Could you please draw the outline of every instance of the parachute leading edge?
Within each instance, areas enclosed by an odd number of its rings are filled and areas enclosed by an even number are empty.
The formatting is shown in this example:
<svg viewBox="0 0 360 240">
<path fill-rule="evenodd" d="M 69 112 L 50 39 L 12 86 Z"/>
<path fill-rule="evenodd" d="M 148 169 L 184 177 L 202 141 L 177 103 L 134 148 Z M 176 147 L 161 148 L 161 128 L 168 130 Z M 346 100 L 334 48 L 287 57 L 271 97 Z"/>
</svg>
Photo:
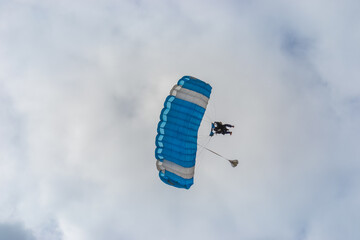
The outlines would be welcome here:
<svg viewBox="0 0 360 240">
<path fill-rule="evenodd" d="M 210 96 L 212 88 L 209 84 L 190 76 L 183 76 L 171 90 L 169 96 L 165 99 L 164 107 L 161 112 L 157 130 L 155 156 L 157 160 L 156 166 L 159 171 L 159 177 L 164 182 L 175 187 L 189 189 L 193 183 L 194 172 L 197 147 L 198 130 L 205 112 Z"/>
</svg>

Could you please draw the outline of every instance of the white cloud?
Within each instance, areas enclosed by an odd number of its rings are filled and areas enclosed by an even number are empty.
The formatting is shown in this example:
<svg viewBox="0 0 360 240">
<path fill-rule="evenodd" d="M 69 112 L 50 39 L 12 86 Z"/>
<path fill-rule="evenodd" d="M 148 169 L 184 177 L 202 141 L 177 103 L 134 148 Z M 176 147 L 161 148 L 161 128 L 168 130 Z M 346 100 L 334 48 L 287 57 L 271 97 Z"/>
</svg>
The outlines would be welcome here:
<svg viewBox="0 0 360 240">
<path fill-rule="evenodd" d="M 0 225 L 0 239 L 4 239 L 5 240 L 9 239 L 14 240 L 33 240 L 35 239 L 33 235 L 30 230 L 24 229 L 24 228 L 21 224 L 17 223 L 3 223 L 1 224 Z"/>
<path fill-rule="evenodd" d="M 33 239 L 195 239 L 323 239 L 356 238 L 359 213 L 358 145 L 360 133 L 359 121 L 358 46 L 359 31 L 354 27 L 360 19 L 357 15 L 359 4 L 353 0 L 330 4 L 323 1 L 304 1 L 295 4 L 279 0 L 268 4 L 256 1 L 182 1 L 25 1 L 0 2 L 0 184 L 2 195 L 0 199 L 0 220 L 8 227 L 14 222 L 23 222 L 25 231 Z M 154 155 L 155 130 L 162 104 L 171 87 L 182 75 L 192 75 L 210 83 L 214 87 L 207 117 L 235 123 L 234 136 L 214 138 L 208 146 L 230 158 L 238 158 L 241 162 L 236 170 L 204 150 L 198 159 L 194 186 L 188 191 L 175 189 L 161 183 L 157 176 Z"/>
</svg>

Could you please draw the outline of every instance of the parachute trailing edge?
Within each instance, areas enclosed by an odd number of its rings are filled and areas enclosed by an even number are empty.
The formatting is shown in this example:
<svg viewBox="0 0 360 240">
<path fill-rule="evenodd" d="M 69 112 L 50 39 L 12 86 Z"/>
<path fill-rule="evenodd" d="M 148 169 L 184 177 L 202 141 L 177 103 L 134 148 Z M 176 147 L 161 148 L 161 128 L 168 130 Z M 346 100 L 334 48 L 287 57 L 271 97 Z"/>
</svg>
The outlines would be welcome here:
<svg viewBox="0 0 360 240">
<path fill-rule="evenodd" d="M 156 165 L 159 172 L 160 179 L 165 183 L 175 187 L 189 189 L 193 184 L 194 172 L 197 148 L 197 143 L 198 131 L 208 103 L 211 93 L 212 87 L 208 84 L 196 78 L 188 76 L 183 76 L 171 90 L 169 95 L 164 102 L 164 107 L 161 112 L 157 130 L 155 156 L 157 160 Z"/>
</svg>

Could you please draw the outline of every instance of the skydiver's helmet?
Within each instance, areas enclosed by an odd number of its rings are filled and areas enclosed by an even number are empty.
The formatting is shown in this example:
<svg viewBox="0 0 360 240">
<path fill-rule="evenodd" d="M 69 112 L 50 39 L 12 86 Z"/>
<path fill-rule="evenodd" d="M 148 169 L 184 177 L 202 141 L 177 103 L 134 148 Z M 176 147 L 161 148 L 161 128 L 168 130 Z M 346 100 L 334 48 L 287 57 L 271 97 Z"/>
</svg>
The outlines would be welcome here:
<svg viewBox="0 0 360 240">
<path fill-rule="evenodd" d="M 222 124 L 222 122 L 215 122 L 214 125 L 215 123 L 215 127 L 220 127 Z"/>
</svg>

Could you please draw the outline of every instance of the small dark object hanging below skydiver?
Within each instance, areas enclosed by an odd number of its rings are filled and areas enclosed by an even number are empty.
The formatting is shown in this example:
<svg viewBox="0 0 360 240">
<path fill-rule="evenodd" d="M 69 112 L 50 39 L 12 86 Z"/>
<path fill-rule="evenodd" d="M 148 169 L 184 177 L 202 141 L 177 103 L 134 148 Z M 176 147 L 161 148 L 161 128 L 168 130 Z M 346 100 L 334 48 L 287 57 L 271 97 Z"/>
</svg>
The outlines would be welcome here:
<svg viewBox="0 0 360 240">
<path fill-rule="evenodd" d="M 232 132 L 227 128 L 234 128 L 234 125 L 228 124 L 224 124 L 221 122 L 214 122 L 213 124 L 212 122 L 212 127 L 211 129 L 210 136 L 213 136 L 215 134 L 221 134 L 223 135 L 228 134 L 232 135 Z"/>
</svg>

